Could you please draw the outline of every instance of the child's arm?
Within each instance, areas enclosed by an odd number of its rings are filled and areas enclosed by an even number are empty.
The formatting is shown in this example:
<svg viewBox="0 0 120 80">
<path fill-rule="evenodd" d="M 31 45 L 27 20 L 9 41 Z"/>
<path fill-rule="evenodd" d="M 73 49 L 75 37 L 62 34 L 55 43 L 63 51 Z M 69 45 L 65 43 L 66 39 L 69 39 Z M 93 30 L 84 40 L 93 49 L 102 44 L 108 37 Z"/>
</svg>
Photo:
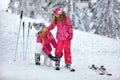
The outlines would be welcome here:
<svg viewBox="0 0 120 80">
<path fill-rule="evenodd" d="M 42 32 L 38 32 L 38 36 L 41 37 L 42 41 L 42 44 L 44 44 L 44 38 Z"/>
<path fill-rule="evenodd" d="M 48 27 L 48 28 L 46 29 L 51 30 L 55 28 L 55 24 L 52 22 Z"/>
</svg>

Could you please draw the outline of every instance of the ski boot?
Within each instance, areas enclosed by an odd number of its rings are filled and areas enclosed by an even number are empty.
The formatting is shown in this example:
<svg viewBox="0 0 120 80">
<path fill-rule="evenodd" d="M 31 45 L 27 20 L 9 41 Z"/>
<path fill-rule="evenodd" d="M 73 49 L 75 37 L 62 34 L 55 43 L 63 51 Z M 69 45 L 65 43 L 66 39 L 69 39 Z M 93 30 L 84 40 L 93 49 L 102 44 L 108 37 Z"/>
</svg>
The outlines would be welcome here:
<svg viewBox="0 0 120 80">
<path fill-rule="evenodd" d="M 56 61 L 55 66 L 55 70 L 60 70 L 60 61 Z"/>
<path fill-rule="evenodd" d="M 66 64 L 65 66 L 68 70 L 69 68 L 70 70 L 71 66 L 70 64 Z"/>
<path fill-rule="evenodd" d="M 40 65 L 40 54 L 35 53 L 35 65 Z"/>
<path fill-rule="evenodd" d="M 72 72 L 75 72 L 75 69 L 71 68 L 71 65 L 69 64 L 67 64 L 64 66 Z"/>
</svg>

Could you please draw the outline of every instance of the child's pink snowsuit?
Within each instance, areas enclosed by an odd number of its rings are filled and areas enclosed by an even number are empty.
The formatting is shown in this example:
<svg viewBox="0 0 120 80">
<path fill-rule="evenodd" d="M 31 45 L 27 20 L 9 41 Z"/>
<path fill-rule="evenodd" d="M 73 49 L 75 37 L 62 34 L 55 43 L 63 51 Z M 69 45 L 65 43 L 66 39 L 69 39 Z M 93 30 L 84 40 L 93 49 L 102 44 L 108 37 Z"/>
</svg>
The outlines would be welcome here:
<svg viewBox="0 0 120 80">
<path fill-rule="evenodd" d="M 45 35 L 44 33 L 44 42 L 42 50 L 44 51 L 47 56 L 51 53 L 52 50 L 51 43 L 55 49 L 56 48 L 56 44 L 57 45 L 55 40 L 51 32 L 49 30 L 49 38 L 46 33 Z M 37 36 L 37 43 L 42 43 L 42 38 L 39 36 Z"/>
<path fill-rule="evenodd" d="M 55 53 L 55 55 L 60 56 L 58 57 L 62 56 L 62 50 L 64 49 L 65 60 L 65 64 L 71 64 L 72 63 L 71 54 L 71 39 L 73 38 L 73 34 L 72 23 L 69 17 L 67 15 L 66 20 L 66 25 L 63 26 L 61 22 L 62 21 L 57 21 L 56 25 L 54 25 L 52 22 L 48 28 L 48 30 L 51 30 L 55 28 L 53 27 L 57 26 L 57 32 L 56 37 L 58 41 L 57 42 L 57 47 Z"/>
</svg>

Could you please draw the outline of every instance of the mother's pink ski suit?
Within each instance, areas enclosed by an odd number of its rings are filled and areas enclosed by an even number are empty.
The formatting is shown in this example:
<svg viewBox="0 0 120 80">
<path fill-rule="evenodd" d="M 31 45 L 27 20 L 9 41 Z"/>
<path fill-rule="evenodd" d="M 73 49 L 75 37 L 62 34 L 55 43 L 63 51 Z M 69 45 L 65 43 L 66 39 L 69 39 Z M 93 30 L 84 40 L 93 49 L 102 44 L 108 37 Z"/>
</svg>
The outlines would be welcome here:
<svg viewBox="0 0 120 80">
<path fill-rule="evenodd" d="M 58 57 L 62 56 L 62 50 L 64 49 L 65 60 L 65 64 L 71 64 L 72 63 L 71 54 L 71 40 L 73 37 L 73 32 L 72 23 L 69 17 L 67 15 L 65 20 L 66 24 L 64 25 L 63 26 L 61 21 L 57 21 L 56 25 L 54 25 L 52 22 L 49 27 L 48 25 L 48 30 L 51 30 L 55 28 L 53 27 L 57 26 L 57 32 L 56 36 L 57 40 L 57 47 L 55 53 L 55 55 L 60 56 Z"/>
</svg>

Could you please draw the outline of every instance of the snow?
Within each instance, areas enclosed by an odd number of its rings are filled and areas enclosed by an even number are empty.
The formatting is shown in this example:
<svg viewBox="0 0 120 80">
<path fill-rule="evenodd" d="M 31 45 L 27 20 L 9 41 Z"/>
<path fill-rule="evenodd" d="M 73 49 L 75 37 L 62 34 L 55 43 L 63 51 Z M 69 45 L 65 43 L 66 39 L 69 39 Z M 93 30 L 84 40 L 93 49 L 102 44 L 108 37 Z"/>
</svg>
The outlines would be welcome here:
<svg viewBox="0 0 120 80">
<path fill-rule="evenodd" d="M 1 10 L 5 11 L 8 7 L 8 4 L 10 0 L 3 0 L 5 1 L 0 1 L 0 10 Z"/>
<path fill-rule="evenodd" d="M 5 1 L 0 1 L 0 46 L 0 80 L 120 80 L 120 48 L 120 41 L 115 40 L 110 38 L 105 37 L 96 35 L 91 33 L 82 32 L 77 30 L 74 30 L 74 37 L 72 41 L 72 50 L 73 62 L 72 67 L 76 69 L 76 72 L 71 72 L 65 69 L 64 66 L 64 58 L 62 58 L 61 63 L 61 70 L 59 71 L 54 70 L 54 61 L 52 67 L 48 67 L 44 65 L 36 66 L 34 63 L 35 42 L 35 34 L 36 32 L 34 28 L 33 27 L 30 31 L 28 43 L 28 50 L 26 60 L 23 59 L 23 40 L 22 27 L 21 25 L 20 32 L 20 36 L 18 44 L 18 48 L 16 56 L 16 61 L 14 61 L 15 54 L 15 50 L 18 33 L 18 31 L 20 20 L 18 15 L 12 14 L 5 12 L 4 12 L 7 8 L 9 0 L 3 0 Z M 89 65 L 91 65 L 94 64 L 98 66 L 104 65 L 107 69 L 107 71 L 113 74 L 113 76 L 108 76 L 104 75 L 102 76 L 97 74 L 93 71 L 89 69 L 88 68 Z M 25 46 L 26 48 L 27 34 L 28 26 L 28 22 L 32 22 L 30 23 L 44 21 L 44 19 L 36 20 L 31 19 L 29 18 L 23 17 L 22 23 L 24 20 L 25 24 Z M 55 37 L 56 32 L 56 29 L 52 31 L 52 32 Z M 41 63 L 43 60 L 43 55 L 42 58 Z M 45 23 L 48 25 L 49 25 L 49 23 Z M 54 51 L 53 49 L 53 51 L 52 54 Z"/>
<path fill-rule="evenodd" d="M 6 12 L 0 11 L 0 22 L 1 26 L 0 33 L 0 80 L 119 80 L 120 78 L 120 49 L 119 51 L 120 45 L 120 41 L 115 40 L 110 38 L 105 37 L 96 35 L 91 33 L 82 32 L 77 30 L 74 30 L 74 37 L 72 41 L 72 50 L 73 62 L 72 67 L 76 69 L 76 72 L 71 72 L 65 69 L 64 66 L 64 58 L 62 58 L 61 63 L 61 70 L 59 71 L 54 70 L 54 61 L 52 67 L 48 67 L 44 65 L 36 66 L 34 63 L 35 40 L 35 30 L 33 27 L 30 31 L 29 39 L 28 44 L 28 48 L 27 59 L 25 60 L 23 60 L 23 49 L 22 26 L 21 28 L 19 41 L 18 45 L 18 49 L 16 57 L 16 61 L 14 61 L 15 51 L 17 37 L 18 33 L 18 29 L 20 20 L 18 15 L 12 14 Z M 104 65 L 107 69 L 107 71 L 108 71 L 114 75 L 112 76 L 108 76 L 104 75 L 102 76 L 97 74 L 93 71 L 88 68 L 89 65 L 91 65 L 94 64 L 98 66 Z M 33 20 L 29 18 L 24 17 L 23 20 L 24 22 L 25 20 L 25 44 L 26 42 L 27 37 L 28 22 L 37 22 L 42 20 Z M 54 34 L 55 37 L 56 29 L 51 32 Z M 42 60 L 43 62 L 43 58 L 42 56 Z M 48 23 L 47 23 L 48 25 L 50 24 Z"/>
</svg>

